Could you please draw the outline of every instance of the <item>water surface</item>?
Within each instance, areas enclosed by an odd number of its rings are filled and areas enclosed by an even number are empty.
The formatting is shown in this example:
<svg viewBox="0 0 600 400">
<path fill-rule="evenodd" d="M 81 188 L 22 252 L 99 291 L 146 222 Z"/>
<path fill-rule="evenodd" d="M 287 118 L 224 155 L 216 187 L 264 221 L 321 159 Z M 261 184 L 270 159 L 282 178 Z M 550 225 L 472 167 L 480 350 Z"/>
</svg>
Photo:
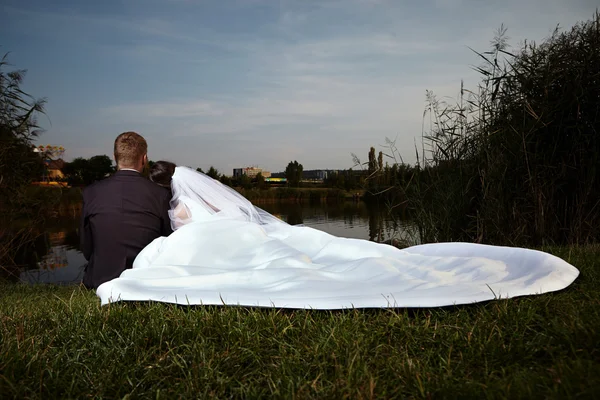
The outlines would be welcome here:
<svg viewBox="0 0 600 400">
<path fill-rule="evenodd" d="M 369 206 L 362 202 L 348 202 L 332 204 L 293 204 L 287 203 L 261 204 L 260 207 L 293 225 L 302 224 L 341 237 L 355 238 L 381 242 L 396 237 L 408 228 L 408 224 L 397 216 L 392 218 L 390 213 L 375 206 Z M 86 261 L 79 250 L 78 225 L 78 217 L 53 222 L 44 226 L 38 239 L 21 252 L 19 258 L 20 270 L 18 274 L 12 273 L 10 278 L 26 283 L 75 284 L 81 282 Z"/>
</svg>

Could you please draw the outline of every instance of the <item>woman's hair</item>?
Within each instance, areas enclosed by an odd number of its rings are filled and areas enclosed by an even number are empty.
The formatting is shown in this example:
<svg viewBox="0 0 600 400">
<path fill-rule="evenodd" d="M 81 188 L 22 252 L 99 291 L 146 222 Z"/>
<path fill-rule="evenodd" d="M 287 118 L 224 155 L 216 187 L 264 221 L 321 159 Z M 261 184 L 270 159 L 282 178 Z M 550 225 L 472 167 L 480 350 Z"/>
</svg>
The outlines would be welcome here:
<svg viewBox="0 0 600 400">
<path fill-rule="evenodd" d="M 157 161 L 150 167 L 149 174 L 149 179 L 153 182 L 161 186 L 170 187 L 172 177 L 175 171 L 176 166 L 174 163 L 167 161 Z"/>
</svg>

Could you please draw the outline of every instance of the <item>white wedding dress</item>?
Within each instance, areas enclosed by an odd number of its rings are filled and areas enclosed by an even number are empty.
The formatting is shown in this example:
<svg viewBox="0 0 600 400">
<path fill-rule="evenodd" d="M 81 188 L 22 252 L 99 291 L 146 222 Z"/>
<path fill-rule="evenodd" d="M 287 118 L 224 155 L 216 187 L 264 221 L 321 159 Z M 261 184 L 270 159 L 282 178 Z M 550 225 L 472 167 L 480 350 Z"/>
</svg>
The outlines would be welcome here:
<svg viewBox="0 0 600 400">
<path fill-rule="evenodd" d="M 231 305 L 289 308 L 330 309 L 396 307 L 433 307 L 464 304 L 558 291 L 568 286 L 579 276 L 579 271 L 564 260 L 544 252 L 526 249 L 462 243 L 425 244 L 400 250 L 392 246 L 358 239 L 340 238 L 309 227 L 289 225 L 253 205 L 235 191 L 204 175 L 184 167 L 177 167 L 172 182 L 173 194 L 171 216 L 174 232 L 168 237 L 157 238 L 137 256 L 132 269 L 126 270 L 117 278 L 101 285 L 96 291 L 103 305 L 118 301 L 155 301 L 180 304 Z"/>
</svg>

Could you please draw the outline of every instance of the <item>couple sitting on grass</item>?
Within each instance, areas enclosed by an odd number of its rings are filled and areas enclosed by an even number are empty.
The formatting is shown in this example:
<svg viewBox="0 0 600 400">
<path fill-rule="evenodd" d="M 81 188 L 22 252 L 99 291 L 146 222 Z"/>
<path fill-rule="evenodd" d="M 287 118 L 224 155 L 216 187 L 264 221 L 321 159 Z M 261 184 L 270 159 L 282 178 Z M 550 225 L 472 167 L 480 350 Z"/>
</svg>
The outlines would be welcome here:
<svg viewBox="0 0 600 400">
<path fill-rule="evenodd" d="M 465 243 L 442 243 L 419 245 L 403 249 L 364 240 L 337 237 L 309 227 L 290 225 L 255 206 L 234 190 L 199 172 L 164 161 L 157 162 L 150 169 L 149 179 L 141 174 L 147 162 L 147 142 L 136 132 L 126 132 L 115 138 L 114 155 L 118 170 L 113 176 L 85 188 L 83 196 L 83 209 L 80 233 L 82 250 L 88 263 L 84 278 L 85 286 L 95 289 L 103 304 L 120 301 L 155 301 L 182 304 L 238 305 L 264 307 L 328 309 L 397 307 L 432 307 L 463 304 L 555 291 L 565 288 L 577 278 L 579 271 L 567 262 L 547 253 L 528 249 Z"/>
</svg>

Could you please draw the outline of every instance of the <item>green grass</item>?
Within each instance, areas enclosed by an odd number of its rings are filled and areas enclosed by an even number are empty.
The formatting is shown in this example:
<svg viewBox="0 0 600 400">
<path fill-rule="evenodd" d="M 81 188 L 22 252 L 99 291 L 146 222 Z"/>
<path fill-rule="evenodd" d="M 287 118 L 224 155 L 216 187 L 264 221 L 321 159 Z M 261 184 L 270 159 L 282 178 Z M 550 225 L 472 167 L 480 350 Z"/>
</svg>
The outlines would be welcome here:
<svg viewBox="0 0 600 400">
<path fill-rule="evenodd" d="M 217 397 L 253 398 L 260 397 L 293 398 L 499 398 L 538 398 L 593 397 L 600 392 L 600 277 L 599 271 L 600 247 L 551 249 L 557 254 L 578 267 L 582 273 L 572 286 L 561 292 L 468 306 L 415 310 L 377 310 L 323 311 L 256 309 L 237 307 L 185 307 L 156 303 L 125 303 L 101 307 L 94 293 L 77 287 L 0 285 L 0 397 L 41 398 L 128 397 L 132 398 Z"/>
</svg>

